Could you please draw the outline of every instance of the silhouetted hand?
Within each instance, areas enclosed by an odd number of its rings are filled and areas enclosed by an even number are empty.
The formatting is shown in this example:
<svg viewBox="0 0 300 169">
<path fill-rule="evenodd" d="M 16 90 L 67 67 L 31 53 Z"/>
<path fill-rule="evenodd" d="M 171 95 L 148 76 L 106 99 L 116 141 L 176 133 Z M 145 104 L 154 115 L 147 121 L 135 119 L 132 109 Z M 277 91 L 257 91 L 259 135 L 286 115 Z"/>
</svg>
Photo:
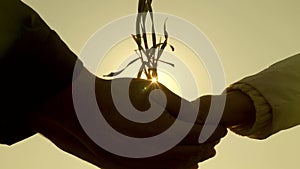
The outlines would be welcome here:
<svg viewBox="0 0 300 169">
<path fill-rule="evenodd" d="M 196 168 L 197 163 L 209 159 L 215 155 L 214 147 L 227 132 L 225 127 L 219 126 L 206 143 L 198 144 L 198 138 L 203 126 L 199 124 L 193 124 L 191 129 L 182 140 L 175 144 L 173 148 L 161 154 L 155 156 L 144 158 L 133 158 L 123 157 L 107 152 L 97 145 L 85 132 L 78 121 L 72 100 L 72 92 L 70 87 L 45 104 L 37 111 L 31 115 L 31 123 L 33 128 L 51 140 L 55 144 L 62 149 L 78 157 L 86 160 L 102 168 L 112 169 L 123 168 L 121 169 L 132 168 L 166 169 L 170 168 L 187 169 Z M 176 95 L 161 84 L 151 84 L 151 82 L 145 80 L 135 79 L 130 83 L 130 87 L 126 89 L 126 85 L 131 79 L 115 79 L 117 91 L 127 90 L 130 97 L 131 102 L 136 109 L 142 111 L 148 110 L 151 106 L 149 102 L 149 96 L 152 90 L 159 88 L 165 93 L 167 100 L 167 105 L 159 117 L 153 121 L 146 123 L 139 123 L 131 121 L 122 116 L 116 108 L 112 96 L 111 87 L 112 81 L 96 79 L 96 91 L 97 101 L 102 114 L 107 122 L 118 132 L 130 137 L 139 138 L 144 138 L 158 135 L 168 129 L 173 124 L 176 119 L 176 114 L 181 106 L 176 103 L 182 99 Z M 152 95 L 150 99 L 153 99 L 155 104 L 156 95 Z M 182 126 L 191 124 L 181 121 Z M 161 106 L 158 102 L 157 106 Z M 169 109 L 173 111 L 171 114 Z"/>
<path fill-rule="evenodd" d="M 162 106 L 161 100 L 159 98 L 159 94 L 152 94 L 153 90 L 160 89 L 165 95 L 167 102 L 161 115 L 155 120 L 148 123 L 136 123 L 129 120 L 120 115 L 120 112 L 115 107 L 115 102 L 113 102 L 111 89 L 112 81 L 97 81 L 95 86 L 106 86 L 103 88 L 96 88 L 96 92 L 98 97 L 98 101 L 100 108 L 103 106 L 102 110 L 106 110 L 108 114 L 104 111 L 102 112 L 111 125 L 115 127 L 116 130 L 128 136 L 140 138 L 141 137 L 149 137 L 157 135 L 163 132 L 173 125 L 179 112 L 181 106 L 185 103 L 191 107 L 187 110 L 193 109 L 191 103 L 181 98 L 161 84 L 139 79 L 116 79 L 113 83 L 116 88 L 117 95 L 122 95 L 119 91 L 127 91 L 123 94 L 128 94 L 132 105 L 142 113 L 157 104 Z M 203 127 L 203 123 L 199 124 L 194 124 L 191 130 L 187 134 L 187 136 L 172 149 L 165 153 L 154 157 L 134 160 L 137 168 L 140 168 L 142 163 L 149 168 L 183 168 L 187 169 L 197 165 L 197 163 L 205 160 L 215 155 L 214 147 L 227 132 L 225 128 L 220 126 L 216 130 L 209 140 L 203 144 L 199 144 L 198 141 L 199 135 Z M 183 112 L 188 116 L 190 112 Z M 182 121 L 180 122 L 184 123 L 186 122 Z M 188 121 L 186 124 L 190 124 Z M 140 165 L 138 161 L 141 161 Z"/>
<path fill-rule="evenodd" d="M 13 89 L 4 91 L 7 94 L 3 96 L 7 100 L 2 105 L 14 110 L 9 120 L 13 120 L 13 125 L 18 132 L 26 127 L 25 131 L 30 130 L 30 133 L 12 141 L 14 142 L 24 138 L 34 133 L 31 129 L 42 134 L 63 150 L 102 168 L 115 169 L 129 169 L 141 168 L 162 169 L 175 168 L 190 169 L 197 166 L 197 163 L 214 156 L 215 152 L 214 147 L 226 133 L 226 129 L 220 126 L 206 143 L 199 144 L 198 141 L 199 134 L 203 127 L 200 123 L 193 125 L 191 131 L 189 131 L 184 139 L 169 150 L 159 155 L 147 158 L 128 158 L 119 156 L 111 153 L 98 146 L 85 132 L 80 124 L 75 112 L 72 95 L 71 78 L 76 57 L 59 38 L 32 9 L 25 5 L 20 1 L 3 1 L 1 4 L 1 13 L 6 17 L 1 17 L 1 22 L 4 23 L 4 29 L 0 32 L 3 44 L 0 48 L 1 61 L 1 69 L 5 80 L 5 86 L 1 89 Z M 170 91 L 162 85 L 159 85 L 167 98 L 167 106 L 162 108 L 163 112 L 157 119 L 150 123 L 141 124 L 132 122 L 119 114 L 112 101 L 110 88 L 111 82 L 98 79 L 96 81 L 96 92 L 98 104 L 103 115 L 113 128 L 124 135 L 132 137 L 147 137 L 154 136 L 168 129 L 174 122 L 177 116 L 181 98 Z M 150 82 L 135 79 L 131 85 L 129 94 L 133 105 L 140 110 L 147 110 L 150 106 L 148 97 L 154 86 L 142 91 Z M 116 85 L 119 90 L 128 90 L 121 84 L 129 79 L 119 79 L 120 85 Z M 158 108 L 160 104 L 153 95 L 156 102 Z M 191 125 L 187 122 L 181 121 L 182 124 Z M 10 95 L 11 100 L 6 98 Z M 18 99 L 17 103 L 15 100 L 16 96 Z"/>
<path fill-rule="evenodd" d="M 255 120 L 255 109 L 252 101 L 250 97 L 238 90 L 233 90 L 220 95 L 209 95 L 203 96 L 192 102 L 194 103 L 196 102 L 200 102 L 199 112 L 197 120 L 197 124 L 205 121 L 208 115 L 208 114 L 211 104 L 212 97 L 218 103 L 223 101 L 224 97 L 226 97 L 225 105 L 220 122 L 221 125 L 229 127 L 240 126 L 242 125 L 246 127 L 251 127 Z M 214 113 L 219 113 L 217 112 L 211 112 Z"/>
</svg>

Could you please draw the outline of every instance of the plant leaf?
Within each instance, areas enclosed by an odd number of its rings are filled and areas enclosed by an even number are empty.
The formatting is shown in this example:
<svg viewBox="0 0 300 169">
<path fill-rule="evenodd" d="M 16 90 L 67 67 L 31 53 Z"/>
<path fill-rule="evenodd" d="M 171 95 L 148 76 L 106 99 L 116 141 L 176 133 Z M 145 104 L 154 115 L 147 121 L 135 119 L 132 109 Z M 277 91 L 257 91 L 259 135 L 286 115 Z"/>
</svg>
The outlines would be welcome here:
<svg viewBox="0 0 300 169">
<path fill-rule="evenodd" d="M 166 27 L 166 23 L 168 18 L 166 18 L 166 20 L 164 22 L 164 31 L 165 39 L 168 39 L 168 33 Z"/>
<path fill-rule="evenodd" d="M 147 0 L 147 4 L 149 9 L 150 16 L 152 25 L 152 41 L 154 47 L 156 44 L 156 38 L 155 29 L 153 13 L 152 6 L 151 7 L 152 0 Z"/>
<path fill-rule="evenodd" d="M 174 64 L 164 61 L 160 60 L 160 56 L 161 57 L 164 50 L 168 44 L 168 39 L 169 35 L 167 31 L 166 24 L 166 22 L 168 18 L 164 21 L 164 35 L 165 39 L 162 44 L 160 37 L 160 40 L 158 44 L 156 44 L 157 39 L 155 30 L 153 10 L 151 4 L 152 4 L 152 0 L 139 0 L 138 3 L 138 12 L 136 20 L 136 35 L 132 35 L 132 37 L 137 45 L 138 46 L 138 50 L 134 50 L 138 56 L 139 57 L 135 59 L 130 62 L 121 70 L 116 72 L 112 72 L 107 75 L 103 75 L 106 77 L 112 77 L 117 75 L 121 73 L 129 66 L 138 60 L 141 60 L 142 65 L 141 66 L 137 75 L 138 78 L 141 78 L 142 73 L 144 72 L 148 79 L 151 78 L 151 77 L 149 69 L 155 68 L 156 70 L 158 61 L 170 65 L 174 67 Z M 147 35 L 146 24 L 148 13 L 148 11 L 150 16 L 152 28 L 151 36 L 152 34 L 152 46 L 149 50 Z M 169 45 L 172 51 L 176 49 L 171 45 Z M 147 59 L 148 60 L 144 60 L 144 55 Z"/>
<path fill-rule="evenodd" d="M 111 72 L 111 73 L 107 75 L 102 75 L 105 77 L 111 77 L 116 76 L 123 72 L 126 68 L 141 58 L 139 57 L 135 59 L 128 63 L 124 68 L 119 71 L 115 72 Z"/>
<path fill-rule="evenodd" d="M 171 50 L 174 52 L 175 50 L 174 46 L 170 45 Z"/>
<path fill-rule="evenodd" d="M 142 35 L 144 43 L 145 48 L 147 51 L 148 47 L 147 37 L 146 30 L 146 18 L 147 14 L 148 13 L 145 12 L 141 13 L 142 22 L 138 23 L 140 26 L 142 30 Z"/>
<path fill-rule="evenodd" d="M 132 37 L 138 46 L 139 50 L 143 49 L 143 46 L 142 48 L 141 44 L 139 40 L 139 37 L 136 35 L 132 35 Z"/>
<path fill-rule="evenodd" d="M 141 78 L 141 76 L 145 68 L 145 64 L 143 62 L 142 65 L 140 67 L 139 71 L 137 75 L 137 78 Z"/>
<path fill-rule="evenodd" d="M 169 65 L 173 67 L 176 66 L 172 63 L 161 60 L 158 60 L 158 61 Z"/>
<path fill-rule="evenodd" d="M 157 60 L 156 58 L 157 61 L 156 62 L 159 60 L 162 55 L 162 54 L 164 50 L 167 45 L 167 39 L 165 39 L 165 40 L 162 44 L 159 50 L 158 49 Z"/>
<path fill-rule="evenodd" d="M 138 13 L 144 12 L 143 11 L 145 7 L 145 0 L 139 0 L 138 7 Z"/>
</svg>

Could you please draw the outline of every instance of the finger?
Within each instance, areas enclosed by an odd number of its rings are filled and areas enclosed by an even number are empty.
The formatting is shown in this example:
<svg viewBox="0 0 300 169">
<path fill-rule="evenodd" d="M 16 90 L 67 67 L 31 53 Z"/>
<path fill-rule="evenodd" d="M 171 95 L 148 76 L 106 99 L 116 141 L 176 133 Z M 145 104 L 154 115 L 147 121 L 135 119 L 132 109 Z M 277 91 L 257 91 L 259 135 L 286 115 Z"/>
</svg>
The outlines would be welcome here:
<svg viewBox="0 0 300 169">
<path fill-rule="evenodd" d="M 167 104 L 165 108 L 172 116 L 179 119 L 187 122 L 194 123 L 196 118 L 196 123 L 199 124 L 204 124 L 208 115 L 210 109 L 211 101 L 212 96 L 209 95 L 203 96 L 191 102 L 185 99 L 180 97 L 163 85 L 159 83 L 159 88 L 163 91 L 167 98 Z M 158 104 L 162 103 L 159 97 L 159 96 L 154 94 L 150 96 L 152 101 L 153 100 Z M 215 101 L 222 101 L 222 98 L 220 98 L 216 96 L 214 100 Z M 214 123 L 214 122 L 210 124 L 215 124 L 218 122 Z"/>
<path fill-rule="evenodd" d="M 159 169 L 189 169 L 193 167 L 198 163 L 208 159 L 212 157 L 216 154 L 212 144 L 205 144 L 201 145 L 191 145 L 177 146 L 166 152 L 162 154 L 152 157 L 140 159 L 134 159 L 132 163 L 136 166 L 130 166 L 134 168 L 154 169 L 152 168 Z M 126 162 L 130 162 L 133 159 L 128 159 L 130 160 Z"/>
<path fill-rule="evenodd" d="M 201 124 L 207 123 L 214 124 L 223 124 L 223 117 L 222 117 L 224 113 L 226 108 L 225 104 L 226 100 L 226 96 L 224 95 L 204 95 L 206 96 L 201 96 L 201 97 L 191 102 L 193 104 L 197 104 L 201 105 L 198 108 L 198 116 L 196 122 L 196 123 Z M 209 119 L 206 118 L 210 117 L 209 118 Z"/>
<path fill-rule="evenodd" d="M 206 128 L 202 125 L 195 124 L 184 139 L 182 140 L 180 144 L 200 144 L 200 139 L 200 135 L 204 135 L 204 136 L 209 139 L 205 140 L 204 141 L 205 142 L 209 142 L 213 143 L 214 142 L 217 144 L 220 140 L 222 138 L 227 134 L 227 128 L 220 126 L 210 125 Z M 207 128 L 212 129 L 208 131 L 204 131 L 208 129 Z M 204 140 L 201 140 L 202 141 Z"/>
<path fill-rule="evenodd" d="M 163 91 L 165 95 L 167 100 L 167 104 L 165 108 L 173 117 L 174 115 L 174 117 L 187 122 L 194 122 L 194 119 L 191 117 L 196 117 L 198 113 L 198 110 L 197 105 L 192 103 L 185 99 L 178 96 L 178 95 L 171 91 L 163 85 L 159 83 L 158 88 L 162 91 Z M 161 104 L 162 102 L 160 97 L 159 96 L 159 95 L 154 94 L 150 96 L 150 99 L 157 103 L 157 104 Z"/>
<path fill-rule="evenodd" d="M 224 137 L 228 133 L 227 128 L 223 126 L 219 126 L 211 125 L 207 124 L 209 125 L 205 125 L 209 127 L 202 128 L 201 134 L 199 137 L 199 141 L 201 140 L 203 142 L 214 142 L 219 140 Z M 200 139 L 201 135 L 205 136 L 207 136 L 208 134 L 207 140 L 203 140 L 201 137 Z M 211 131 L 213 130 L 213 132 L 211 135 Z"/>
<path fill-rule="evenodd" d="M 123 78 L 125 79 L 116 79 L 117 82 L 121 89 L 127 81 L 131 80 L 129 91 L 131 102 L 137 109 L 141 111 L 145 111 L 149 109 L 151 106 L 149 100 L 152 101 L 166 109 L 170 114 L 176 118 L 178 117 L 180 111 L 184 110 L 184 115 L 179 116 L 179 119 L 190 122 L 193 122 L 191 118 L 189 117 L 193 117 L 196 116 L 198 112 L 197 108 L 195 108 L 193 104 L 186 100 L 180 97 L 163 85 L 159 83 L 152 83 L 151 81 L 142 79 L 129 79 Z M 151 92 L 156 89 L 157 89 L 163 92 L 166 98 L 167 103 L 168 104 L 164 105 L 164 100 L 162 100 L 161 94 L 156 92 Z M 184 105 L 184 109 L 181 109 L 183 105 Z M 127 89 L 123 89 L 121 90 L 125 90 Z"/>
<path fill-rule="evenodd" d="M 207 95 L 203 96 L 191 102 L 193 104 L 199 104 L 198 110 L 198 114 L 196 122 L 198 124 L 204 124 L 209 112 L 211 101 L 211 97 L 210 95 Z"/>
<path fill-rule="evenodd" d="M 191 169 L 198 169 L 198 164 L 195 165 L 190 168 Z"/>
<path fill-rule="evenodd" d="M 160 158 L 164 158 L 168 166 L 178 166 L 178 168 L 187 169 L 185 168 L 190 168 L 196 164 L 200 162 L 204 161 L 214 156 L 215 156 L 216 152 L 214 148 L 214 144 L 203 144 L 198 146 L 192 145 L 175 146 L 173 149 L 159 157 Z M 177 164 L 173 162 L 177 160 Z"/>
</svg>

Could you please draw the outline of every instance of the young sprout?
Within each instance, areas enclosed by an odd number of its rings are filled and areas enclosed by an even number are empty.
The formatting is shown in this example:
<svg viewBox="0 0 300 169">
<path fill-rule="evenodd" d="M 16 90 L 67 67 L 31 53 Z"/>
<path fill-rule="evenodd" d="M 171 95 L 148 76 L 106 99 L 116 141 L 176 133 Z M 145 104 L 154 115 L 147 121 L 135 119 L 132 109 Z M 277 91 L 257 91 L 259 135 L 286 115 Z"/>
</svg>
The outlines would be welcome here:
<svg viewBox="0 0 300 169">
<path fill-rule="evenodd" d="M 168 44 L 168 38 L 169 36 L 166 27 L 166 19 L 164 25 L 164 40 L 162 43 L 161 40 L 157 43 L 154 23 L 153 12 L 151 5 L 153 0 L 139 0 L 138 7 L 138 12 L 136 22 L 136 34 L 131 36 L 139 48 L 135 51 L 138 57 L 130 62 L 121 70 L 116 72 L 112 72 L 107 75 L 103 75 L 106 77 L 112 77 L 118 75 L 124 71 L 127 67 L 139 60 L 140 60 L 141 64 L 136 78 L 141 78 L 143 73 L 147 79 L 155 83 L 158 81 L 158 74 L 157 70 L 158 62 L 164 63 L 174 67 L 174 64 L 161 60 L 160 58 L 162 55 L 164 50 Z M 146 18 L 150 15 L 152 29 L 151 31 L 152 45 L 153 46 L 149 47 L 147 36 L 146 25 Z M 176 49 L 171 45 L 169 45 L 172 51 Z"/>
</svg>

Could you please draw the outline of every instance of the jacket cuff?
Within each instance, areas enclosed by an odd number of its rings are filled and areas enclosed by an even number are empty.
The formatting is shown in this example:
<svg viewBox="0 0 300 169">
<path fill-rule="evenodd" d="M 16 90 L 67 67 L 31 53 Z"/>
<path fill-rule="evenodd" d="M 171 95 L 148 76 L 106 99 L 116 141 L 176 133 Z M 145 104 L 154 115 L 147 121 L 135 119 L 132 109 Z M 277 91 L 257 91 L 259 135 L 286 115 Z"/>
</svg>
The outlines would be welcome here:
<svg viewBox="0 0 300 169">
<path fill-rule="evenodd" d="M 272 111 L 271 107 L 267 101 L 259 91 L 257 90 L 252 86 L 246 83 L 240 82 L 233 84 L 229 87 L 227 88 L 227 92 L 234 90 L 239 90 L 246 94 L 252 99 L 256 112 L 256 116 L 255 121 L 252 127 L 236 126 L 230 128 L 230 130 L 239 135 L 243 136 L 247 136 L 251 138 L 258 139 L 264 139 L 271 135 L 272 117 Z"/>
</svg>

